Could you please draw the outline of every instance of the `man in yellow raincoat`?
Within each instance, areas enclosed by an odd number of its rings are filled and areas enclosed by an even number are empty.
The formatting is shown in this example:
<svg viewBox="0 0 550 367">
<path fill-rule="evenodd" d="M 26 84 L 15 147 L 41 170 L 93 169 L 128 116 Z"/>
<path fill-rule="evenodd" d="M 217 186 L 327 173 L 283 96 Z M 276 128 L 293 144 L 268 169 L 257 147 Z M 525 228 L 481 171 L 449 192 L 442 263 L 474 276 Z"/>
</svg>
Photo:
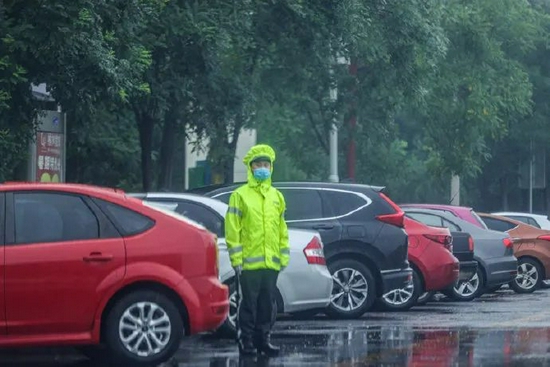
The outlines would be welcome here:
<svg viewBox="0 0 550 367">
<path fill-rule="evenodd" d="M 271 185 L 271 176 L 275 159 L 275 152 L 270 146 L 262 144 L 252 147 L 243 160 L 248 170 L 248 182 L 234 191 L 231 195 L 225 221 L 225 235 L 232 266 L 240 279 L 237 289 L 240 296 L 237 319 L 239 350 L 241 354 L 250 355 L 260 352 L 270 356 L 278 355 L 279 348 L 272 345 L 270 335 L 276 313 L 274 307 L 277 291 L 276 285 L 279 272 L 288 265 L 290 256 L 287 226 L 284 219 L 286 205 L 283 195 Z"/>
</svg>

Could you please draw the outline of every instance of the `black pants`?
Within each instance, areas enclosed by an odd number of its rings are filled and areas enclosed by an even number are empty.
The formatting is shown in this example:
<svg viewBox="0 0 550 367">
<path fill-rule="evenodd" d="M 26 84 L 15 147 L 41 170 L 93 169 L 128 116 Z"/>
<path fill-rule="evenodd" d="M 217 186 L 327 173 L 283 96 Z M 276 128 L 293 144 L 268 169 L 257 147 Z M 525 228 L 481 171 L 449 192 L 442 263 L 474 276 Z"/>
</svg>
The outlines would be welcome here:
<svg viewBox="0 0 550 367">
<path fill-rule="evenodd" d="M 266 269 L 258 270 L 243 270 L 240 277 L 240 301 L 238 307 L 238 336 L 239 340 L 262 337 L 270 333 L 273 324 L 277 313 L 276 304 L 277 280 L 279 272 L 274 270 Z"/>
</svg>

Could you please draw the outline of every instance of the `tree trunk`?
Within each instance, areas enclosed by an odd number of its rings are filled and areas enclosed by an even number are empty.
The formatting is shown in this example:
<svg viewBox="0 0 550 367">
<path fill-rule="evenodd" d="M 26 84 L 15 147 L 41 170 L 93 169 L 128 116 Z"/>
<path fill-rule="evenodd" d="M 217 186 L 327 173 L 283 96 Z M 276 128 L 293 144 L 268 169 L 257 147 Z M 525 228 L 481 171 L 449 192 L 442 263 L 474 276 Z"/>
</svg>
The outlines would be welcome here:
<svg viewBox="0 0 550 367">
<path fill-rule="evenodd" d="M 160 151 L 160 174 L 158 186 L 159 190 L 172 190 L 173 176 L 174 158 L 176 149 L 176 145 L 178 136 L 177 131 L 178 119 L 179 115 L 178 106 L 173 105 L 168 112 L 165 119 L 162 136 L 162 141 Z"/>
<path fill-rule="evenodd" d="M 153 133 L 155 121 L 153 117 L 149 113 L 145 112 L 144 113 L 136 112 L 136 117 L 138 120 L 139 133 L 141 152 L 142 187 L 145 192 L 151 191 L 152 186 L 152 161 L 153 139 Z"/>
<path fill-rule="evenodd" d="M 244 123 L 244 118 L 241 112 L 235 118 L 235 122 L 233 127 L 232 136 L 232 140 L 228 142 L 228 151 L 229 153 L 226 160 L 224 160 L 224 183 L 228 184 L 234 182 L 234 166 L 236 151 L 237 146 L 239 137 L 242 127 Z"/>
</svg>

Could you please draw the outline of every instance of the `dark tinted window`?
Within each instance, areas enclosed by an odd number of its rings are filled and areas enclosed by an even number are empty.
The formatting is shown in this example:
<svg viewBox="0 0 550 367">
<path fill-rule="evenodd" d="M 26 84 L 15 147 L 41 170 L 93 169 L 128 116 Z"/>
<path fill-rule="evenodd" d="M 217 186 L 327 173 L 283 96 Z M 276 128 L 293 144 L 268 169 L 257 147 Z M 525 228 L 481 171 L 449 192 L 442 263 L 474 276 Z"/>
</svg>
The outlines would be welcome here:
<svg viewBox="0 0 550 367">
<path fill-rule="evenodd" d="M 507 215 L 508 218 L 515 220 L 520 221 L 527 224 L 530 224 L 528 219 L 530 218 L 526 217 L 520 216 L 515 216 Z"/>
<path fill-rule="evenodd" d="M 516 227 L 516 225 L 512 223 L 505 221 L 493 218 L 487 217 L 482 218 L 489 229 L 498 231 L 503 232 L 507 231 Z"/>
<path fill-rule="evenodd" d="M 367 201 L 356 194 L 329 190 L 326 190 L 321 193 L 327 200 L 329 204 L 334 215 L 339 216 L 347 214 L 367 204 Z"/>
<path fill-rule="evenodd" d="M 154 221 L 151 219 L 139 213 L 121 206 L 99 199 L 94 199 L 98 205 L 105 213 L 114 224 L 123 236 L 129 236 L 144 232 L 154 225 Z"/>
<path fill-rule="evenodd" d="M 215 197 L 214 198 L 223 202 L 227 204 L 229 204 L 229 200 L 232 193 L 233 192 L 227 192 Z"/>
<path fill-rule="evenodd" d="M 309 189 L 287 189 L 281 188 L 280 190 L 285 199 L 286 207 L 285 220 L 292 220 L 317 219 L 323 218 L 323 207 L 321 197 L 317 190 Z"/>
<path fill-rule="evenodd" d="M 211 232 L 215 234 L 219 237 L 223 237 L 225 236 L 224 232 L 223 219 L 219 217 L 216 213 L 202 205 L 184 201 L 178 202 L 178 204 L 175 211 L 180 214 L 202 225 Z"/>
<path fill-rule="evenodd" d="M 429 226 L 442 227 L 443 227 L 442 219 L 438 216 L 430 214 L 421 213 L 413 212 L 406 212 L 407 216 L 420 222 Z"/>
<path fill-rule="evenodd" d="M 80 196 L 51 193 L 32 193 L 14 193 L 15 217 L 15 242 L 20 244 L 25 243 L 38 243 L 95 239 L 99 238 L 99 226 L 97 218 Z"/>
<path fill-rule="evenodd" d="M 539 224 L 532 218 L 528 218 L 528 224 L 529 224 L 535 227 L 540 228 L 541 228 Z"/>
</svg>

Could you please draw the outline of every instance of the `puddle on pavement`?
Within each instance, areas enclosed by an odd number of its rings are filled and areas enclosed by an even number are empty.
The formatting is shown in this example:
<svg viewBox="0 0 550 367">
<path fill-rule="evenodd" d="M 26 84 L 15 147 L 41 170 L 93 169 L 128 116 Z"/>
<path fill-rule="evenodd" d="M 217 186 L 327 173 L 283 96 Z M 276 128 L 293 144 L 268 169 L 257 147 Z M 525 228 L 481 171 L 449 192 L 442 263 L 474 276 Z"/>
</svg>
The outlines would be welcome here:
<svg viewBox="0 0 550 367">
<path fill-rule="evenodd" d="M 273 341 L 283 349 L 280 357 L 269 359 L 247 358 L 239 358 L 235 342 L 231 340 L 205 342 L 203 338 L 195 344 L 184 347 L 177 355 L 177 367 L 228 366 L 268 366 L 272 367 L 285 366 L 336 366 L 341 367 L 386 366 L 421 366 L 434 367 L 455 365 L 466 366 L 538 366 L 550 364 L 550 329 L 520 329 L 512 330 L 476 329 L 425 329 L 401 327 L 352 328 L 348 329 L 324 327 L 316 330 L 297 330 L 291 333 L 287 330 L 278 329 Z M 322 328 L 325 333 L 318 333 Z"/>
<path fill-rule="evenodd" d="M 407 327 L 369 327 L 365 325 L 343 326 L 313 324 L 305 329 L 277 327 L 272 342 L 282 348 L 281 357 L 268 359 L 264 357 L 246 358 L 239 358 L 235 340 L 206 337 L 193 337 L 186 340 L 172 362 L 163 367 L 217 367 L 262 366 L 276 367 L 313 366 L 361 367 L 372 366 L 419 366 L 428 367 L 451 366 L 539 366 L 550 365 L 550 328 L 496 329 L 469 329 L 465 328 L 447 329 Z M 0 365 L 14 367 L 101 367 L 82 360 L 77 362 L 60 354 L 51 362 L 40 358 L 40 354 L 34 356 L 30 353 L 21 351 L 10 357 L 10 352 L 0 352 Z"/>
</svg>

